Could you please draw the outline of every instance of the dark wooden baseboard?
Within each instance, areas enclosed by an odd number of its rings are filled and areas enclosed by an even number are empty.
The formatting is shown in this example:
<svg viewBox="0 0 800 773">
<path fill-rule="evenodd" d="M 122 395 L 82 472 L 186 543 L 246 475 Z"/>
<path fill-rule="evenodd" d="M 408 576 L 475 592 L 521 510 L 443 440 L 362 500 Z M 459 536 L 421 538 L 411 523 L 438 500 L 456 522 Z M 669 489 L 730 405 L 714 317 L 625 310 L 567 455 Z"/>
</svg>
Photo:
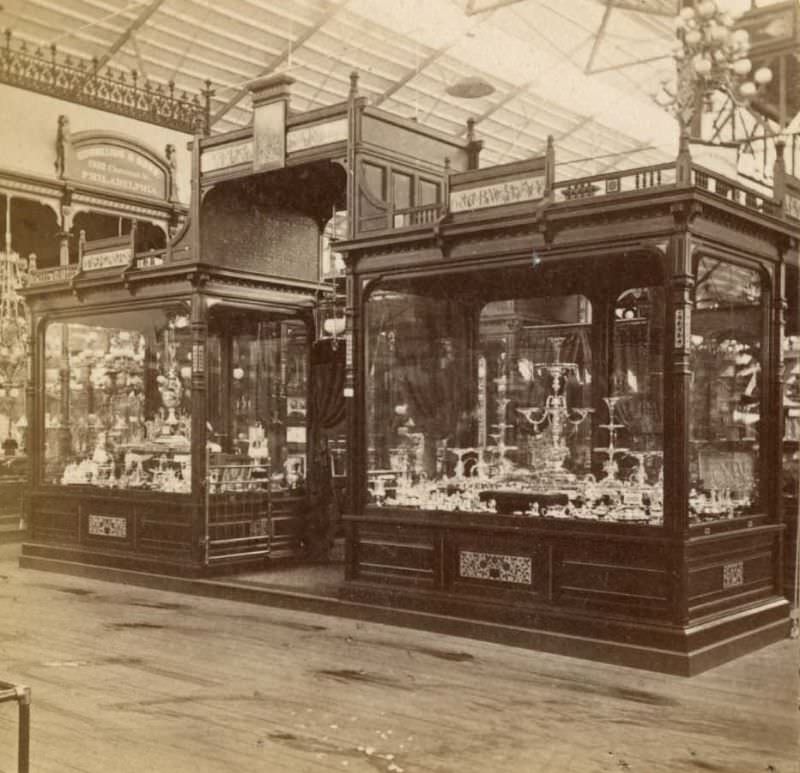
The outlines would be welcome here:
<svg viewBox="0 0 800 773">
<path fill-rule="evenodd" d="M 434 613 L 401 604 L 397 597 L 376 599 L 373 586 L 367 600 L 353 583 L 343 583 L 337 597 L 306 593 L 292 589 L 264 588 L 236 583 L 235 577 L 219 578 L 190 578 L 76 562 L 39 555 L 29 549 L 19 558 L 22 567 L 201 596 L 336 616 L 384 624 L 413 628 L 572 657 L 683 676 L 691 676 L 786 637 L 789 631 L 788 604 L 782 600 L 770 600 L 738 614 L 732 623 L 730 616 L 716 622 L 708 621 L 701 626 L 704 636 L 716 626 L 717 638 L 713 643 L 693 648 L 692 639 L 699 631 L 688 630 L 681 635 L 671 631 L 672 640 L 683 642 L 679 650 L 609 639 L 465 617 L 456 614 Z"/>
</svg>

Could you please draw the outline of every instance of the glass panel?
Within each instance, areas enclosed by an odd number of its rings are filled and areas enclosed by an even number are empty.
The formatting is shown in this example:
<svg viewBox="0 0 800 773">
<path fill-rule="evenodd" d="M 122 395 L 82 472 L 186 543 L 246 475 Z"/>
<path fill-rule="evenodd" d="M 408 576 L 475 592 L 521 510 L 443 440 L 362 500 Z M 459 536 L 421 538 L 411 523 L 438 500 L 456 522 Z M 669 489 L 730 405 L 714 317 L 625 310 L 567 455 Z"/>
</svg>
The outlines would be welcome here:
<svg viewBox="0 0 800 773">
<path fill-rule="evenodd" d="M 305 323 L 224 311 L 213 316 L 209 325 L 208 368 L 208 414 L 212 492 L 261 489 L 270 478 L 273 490 L 299 490 L 305 486 L 307 445 L 306 430 L 306 408 L 308 377 L 308 343 Z"/>
<path fill-rule="evenodd" d="M 419 182 L 419 194 L 417 204 L 419 206 L 423 206 L 438 203 L 440 199 L 440 195 L 439 193 L 440 187 L 438 183 L 420 179 Z"/>
<path fill-rule="evenodd" d="M 375 198 L 383 202 L 386 198 L 386 186 L 385 182 L 386 176 L 386 170 L 382 167 L 365 162 L 362 166 L 365 184 L 368 191 Z"/>
<path fill-rule="evenodd" d="M 796 498 L 787 502 L 787 511 L 797 516 L 797 498 L 800 493 L 800 484 L 798 472 L 800 469 L 798 449 L 800 445 L 800 309 L 798 305 L 798 290 L 800 290 L 800 279 L 797 268 L 791 266 L 787 268 L 787 299 L 788 303 L 786 331 L 783 339 L 784 383 L 783 405 L 784 411 L 783 452 L 783 491 L 786 496 Z"/>
<path fill-rule="evenodd" d="M 761 410 L 761 353 L 763 292 L 758 271 L 704 257 L 698 265 L 691 330 L 690 365 L 693 376 L 690 413 L 690 516 L 692 520 L 712 520 L 755 512 L 759 507 L 759 433 Z"/>
<path fill-rule="evenodd" d="M 663 351 L 665 310 L 664 290 L 660 287 L 630 289 L 618 297 L 614 310 L 613 353 L 613 372 L 610 381 L 610 395 L 603 399 L 604 422 L 597 423 L 604 450 L 595 449 L 603 458 L 604 470 L 615 478 L 640 486 L 653 487 L 642 496 L 650 512 L 659 510 L 663 495 Z"/>
<path fill-rule="evenodd" d="M 393 191 L 393 205 L 395 210 L 404 209 L 408 208 L 412 206 L 412 180 L 411 176 L 401 173 L 395 172 L 392 175 Z"/>
<path fill-rule="evenodd" d="M 612 396 L 598 394 L 593 345 L 597 326 L 606 322 L 593 319 L 591 302 L 578 293 L 540 297 L 513 297 L 514 281 L 495 278 L 497 294 L 513 296 L 482 301 L 480 283 L 427 280 L 428 287 L 386 283 L 372 293 L 366 305 L 368 502 L 378 506 L 509 514 L 574 519 L 659 523 L 662 517 L 661 433 L 661 396 L 663 293 L 659 290 L 636 290 L 637 316 L 621 321 L 613 336 L 618 364 L 632 375 Z M 609 418 L 608 407 L 612 401 L 617 412 Z"/>
<path fill-rule="evenodd" d="M 187 314 L 151 309 L 133 312 L 113 313 L 81 322 L 53 323 L 46 329 L 44 373 L 44 481 L 50 483 L 141 489 L 185 493 L 190 492 L 191 416 L 191 332 Z"/>
</svg>

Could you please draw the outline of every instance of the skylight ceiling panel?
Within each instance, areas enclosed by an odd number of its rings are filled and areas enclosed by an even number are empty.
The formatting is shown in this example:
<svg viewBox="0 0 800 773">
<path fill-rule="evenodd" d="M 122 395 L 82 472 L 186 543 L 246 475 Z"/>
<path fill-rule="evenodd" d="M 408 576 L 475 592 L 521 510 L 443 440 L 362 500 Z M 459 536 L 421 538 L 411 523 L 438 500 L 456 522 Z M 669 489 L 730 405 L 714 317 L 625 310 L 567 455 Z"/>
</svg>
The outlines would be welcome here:
<svg viewBox="0 0 800 773">
<path fill-rule="evenodd" d="M 553 126 L 555 131 L 566 131 L 580 122 L 587 120 L 587 116 L 552 107 L 549 103 L 540 103 L 534 97 L 528 98 L 511 100 L 503 105 L 496 111 L 485 119 L 500 122 L 516 123 L 526 119 L 535 118 L 545 125 Z"/>
<path fill-rule="evenodd" d="M 508 34 L 531 46 L 537 46 L 562 60 L 566 59 L 565 53 L 575 48 L 576 43 L 589 35 L 596 35 L 606 9 L 606 3 L 600 4 L 592 0 L 570 0 L 566 2 L 559 0 L 539 0 L 539 2 L 521 2 L 503 9 L 495 16 L 494 24 Z"/>
<path fill-rule="evenodd" d="M 298 80 L 292 87 L 292 108 L 303 112 L 310 109 L 342 102 L 346 97 L 346 93 L 334 91 L 325 84 Z"/>
<path fill-rule="evenodd" d="M 309 28 L 315 26 L 323 16 L 335 3 L 330 0 L 235 0 L 226 0 L 222 4 L 226 9 L 232 6 L 236 8 L 239 16 L 245 18 L 257 18 L 271 25 L 278 19 L 286 19 L 295 27 L 299 26 Z M 184 2 L 192 2 L 195 0 L 184 0 Z"/>
<path fill-rule="evenodd" d="M 421 121 L 428 118 L 433 112 L 435 119 L 443 123 L 446 128 L 442 129 L 448 133 L 454 133 L 460 130 L 465 124 L 466 119 L 462 120 L 458 114 L 446 113 L 435 110 L 436 104 L 436 99 L 430 96 L 420 95 L 416 98 L 411 97 L 408 93 L 401 91 L 393 95 L 380 105 L 382 109 L 408 119 Z"/>
<path fill-rule="evenodd" d="M 351 14 L 341 13 L 332 18 L 324 27 L 323 32 L 339 41 L 352 41 L 379 59 L 392 61 L 406 68 L 413 68 L 416 62 L 422 61 L 435 50 L 416 41 L 404 38 L 389 28 L 364 21 Z"/>
<path fill-rule="evenodd" d="M 67 3 L 54 0 L 26 0 L 16 12 L 21 16 L 32 18 L 44 12 L 49 14 L 48 21 L 52 20 L 55 15 L 59 18 L 54 25 L 64 36 L 81 28 L 89 26 L 95 27 L 103 38 L 107 34 L 112 38 L 126 29 L 135 16 L 135 5 L 133 10 L 128 2 L 113 3 L 106 9 L 98 8 L 96 4 L 85 0 L 77 0 Z M 12 10 L 14 3 L 4 3 L 6 10 Z"/>
<path fill-rule="evenodd" d="M 137 42 L 146 71 L 146 76 L 152 79 L 156 77 L 156 70 L 164 80 L 173 80 L 181 86 L 190 79 L 204 88 L 205 80 L 210 80 L 215 91 L 228 87 L 235 87 L 252 76 L 248 71 L 219 66 L 212 62 L 197 57 L 190 52 L 183 56 L 176 57 L 174 52 L 165 47 L 159 46 L 148 39 Z M 128 55 L 128 60 L 138 69 L 138 60 Z M 118 56 L 112 60 L 112 65 L 118 61 Z M 179 65 L 179 71 L 175 71 Z"/>
<path fill-rule="evenodd" d="M 168 12 L 178 16 L 187 24 L 192 24 L 205 17 L 207 25 L 223 29 L 229 28 L 238 35 L 256 40 L 261 36 L 275 36 L 285 39 L 296 38 L 306 30 L 315 26 L 323 13 L 314 6 L 308 7 L 295 0 L 288 2 L 248 2 L 244 0 L 227 0 L 217 3 L 207 0 L 202 5 L 195 0 L 166 0 Z"/>
<path fill-rule="evenodd" d="M 446 94 L 444 84 L 437 84 L 432 88 L 427 88 L 423 85 L 417 83 L 416 79 L 392 95 L 407 104 L 413 105 L 424 101 L 429 104 L 434 104 L 436 112 L 446 115 L 457 115 L 474 116 L 479 114 L 491 105 L 489 101 L 479 100 L 469 100 L 469 104 L 465 104 L 468 100 L 461 100 Z"/>
<path fill-rule="evenodd" d="M 488 24 L 482 27 L 474 36 L 462 39 L 448 51 L 448 57 L 471 66 L 478 61 L 485 77 L 499 79 L 513 85 L 518 85 L 536 79 L 545 68 L 554 67 L 552 55 L 542 48 L 538 48 L 522 41 L 518 38 Z"/>
<path fill-rule="evenodd" d="M 294 67 L 284 70 L 286 74 L 295 79 L 296 83 L 292 84 L 291 90 L 294 95 L 298 83 L 302 82 L 314 88 L 323 86 L 329 93 L 339 95 L 339 99 L 345 99 L 349 91 L 349 70 L 345 67 L 328 68 L 327 70 L 301 62 L 295 62 Z"/>
<path fill-rule="evenodd" d="M 212 125 L 212 129 L 215 133 L 219 133 L 220 129 L 227 123 L 231 124 L 229 128 L 236 128 L 252 124 L 252 108 L 249 103 L 247 106 L 243 107 L 236 106 L 227 111 L 224 116 Z M 211 114 L 213 115 L 216 109 L 221 108 L 225 101 L 212 98 L 211 103 Z"/>
<path fill-rule="evenodd" d="M 323 31 L 310 40 L 301 48 L 297 50 L 296 55 L 301 58 L 310 52 L 316 58 L 327 60 L 332 56 L 342 60 L 352 55 L 357 56 L 357 61 L 365 63 L 361 66 L 353 68 L 358 70 L 359 75 L 369 72 L 388 82 L 387 86 L 403 77 L 409 69 L 413 69 L 413 62 L 410 67 L 404 62 L 398 62 L 385 58 L 380 54 L 375 54 L 364 47 L 360 40 L 347 44 L 330 36 L 327 32 Z"/>
<path fill-rule="evenodd" d="M 62 41 L 65 43 L 71 38 L 78 42 L 85 58 L 89 58 L 99 50 L 107 48 L 125 27 L 117 28 L 108 24 L 103 26 L 92 23 L 97 20 L 86 12 L 78 13 L 71 8 L 67 10 L 63 4 L 54 0 L 30 0 L 25 5 L 25 12 L 17 15 L 38 23 L 38 19 L 44 19 L 44 24 L 52 30 L 53 34 L 46 39 L 42 40 L 43 44 L 49 45 L 55 42 L 60 49 Z"/>
<path fill-rule="evenodd" d="M 60 33 L 58 26 L 44 19 L 44 14 L 33 17 L 23 18 L 7 11 L 3 15 L 2 21 L 6 23 L 12 32 L 12 46 L 15 39 L 18 43 L 23 40 L 28 47 L 33 49 L 40 48 L 44 51 L 48 49 L 50 42 L 56 39 Z M 58 51 L 85 59 L 89 58 L 84 47 L 71 38 L 58 45 Z M 99 40 L 93 39 L 91 45 L 99 44 Z"/>
<path fill-rule="evenodd" d="M 188 25 L 180 14 L 174 14 L 167 5 L 164 13 L 158 14 L 136 35 L 138 39 L 167 35 L 174 36 L 202 52 L 211 52 L 218 55 L 242 60 L 257 66 L 262 65 L 271 57 L 279 55 L 286 47 L 287 41 L 277 35 L 259 35 L 257 39 L 252 35 L 252 27 L 246 35 L 237 34 L 230 26 Z"/>
<path fill-rule="evenodd" d="M 392 31 L 394 35 L 414 40 L 426 47 L 437 49 L 444 45 L 450 40 L 464 35 L 483 19 L 478 18 L 470 18 L 454 3 L 440 0 L 433 2 L 429 0 L 407 0 L 391 3 L 377 3 L 373 0 L 350 0 L 347 7 L 348 11 Z"/>
<path fill-rule="evenodd" d="M 264 67 L 265 59 L 247 58 L 236 56 L 226 56 L 222 50 L 208 48 L 204 45 L 194 45 L 191 39 L 174 32 L 163 30 L 149 29 L 146 36 L 137 37 L 137 45 L 143 59 L 151 58 L 162 63 L 171 62 L 173 70 L 179 63 L 182 69 L 185 62 L 194 62 L 196 71 L 208 70 L 207 78 L 216 84 L 238 83 L 244 79 L 253 77 L 253 74 Z"/>
<path fill-rule="evenodd" d="M 191 38 L 195 39 L 199 45 L 207 39 L 211 41 L 217 40 L 222 47 L 227 47 L 230 56 L 238 56 L 240 47 L 252 52 L 271 50 L 283 51 L 295 34 L 288 28 L 284 35 L 281 29 L 272 28 L 263 29 L 254 22 L 248 24 L 243 20 L 238 20 L 217 12 L 198 16 L 191 20 L 186 20 L 179 14 L 162 14 L 163 18 L 169 16 L 173 26 L 177 25 Z"/>
<path fill-rule="evenodd" d="M 359 48 L 339 44 L 338 47 L 324 48 L 315 41 L 297 50 L 293 55 L 293 62 L 310 66 L 322 71 L 328 71 L 334 66 L 338 69 L 346 68 L 348 81 L 350 72 L 355 71 L 359 74 L 359 85 L 366 83 L 382 92 L 399 79 L 405 72 L 402 67 L 397 66 L 376 68 L 374 65 L 375 60 Z"/>
<path fill-rule="evenodd" d="M 398 98 L 396 94 L 384 103 L 381 108 L 401 117 L 411 120 L 416 119 L 422 123 L 454 137 L 464 128 L 466 120 L 460 121 L 456 118 L 446 117 L 431 111 L 432 104 L 407 102 L 402 97 Z"/>
<path fill-rule="evenodd" d="M 456 101 L 448 102 L 443 94 L 426 91 L 411 87 L 405 87 L 393 94 L 381 107 L 386 107 L 390 102 L 400 106 L 405 110 L 425 114 L 433 110 L 443 119 L 451 122 L 455 122 L 465 126 L 467 118 L 474 113 Z"/>
<path fill-rule="evenodd" d="M 415 68 L 415 59 L 404 53 L 398 54 L 394 48 L 382 49 L 378 42 L 364 39 L 350 37 L 342 39 L 334 37 L 326 28 L 320 32 L 304 45 L 303 49 L 310 48 L 319 52 L 323 52 L 342 48 L 344 40 L 352 41 L 351 45 L 358 48 L 363 54 L 373 59 L 378 65 L 379 71 L 388 75 L 394 71 L 398 72 L 394 79 L 400 78 L 407 72 Z"/>
<path fill-rule="evenodd" d="M 526 3 L 510 6 L 507 15 L 501 16 L 499 23 L 503 23 L 511 34 L 519 36 L 521 40 L 533 38 L 557 54 L 560 50 L 562 65 L 555 76 L 539 77 L 536 82 L 536 92 L 553 102 L 579 104 L 584 112 L 596 115 L 600 121 L 621 131 L 628 136 L 641 136 L 644 126 L 657 132 L 664 131 L 662 117 L 650 108 L 640 94 L 628 86 L 622 89 L 598 75 L 588 76 L 583 72 L 589 52 L 567 56 L 573 49 L 576 41 L 596 36 L 604 8 L 587 0 L 573 0 L 568 4 L 549 0 L 532 7 Z M 569 36 L 562 38 L 564 26 L 573 28 Z"/>
<path fill-rule="evenodd" d="M 674 33 L 667 37 L 659 37 L 638 25 L 628 23 L 627 15 L 621 12 L 611 16 L 601 41 L 596 49 L 591 71 L 617 67 L 622 68 L 615 72 L 629 87 L 637 72 L 628 66 L 638 61 L 651 59 L 663 55 L 665 62 L 671 62 L 670 49 L 675 40 Z"/>
<path fill-rule="evenodd" d="M 494 150 L 503 153 L 509 153 L 512 149 L 521 147 L 530 149 L 529 155 L 536 155 L 544 151 L 546 144 L 547 132 L 539 133 L 533 132 L 527 127 L 521 126 L 519 127 L 510 127 L 510 131 L 493 137 L 489 140 L 484 138 L 484 146 L 491 145 Z"/>
<path fill-rule="evenodd" d="M 545 125 L 537 124 L 533 122 L 526 122 L 515 125 L 508 126 L 505 130 L 495 132 L 491 135 L 508 143 L 530 142 L 534 147 L 544 147 L 547 141 L 547 137 L 553 134 L 552 128 Z M 482 134 L 478 132 L 478 138 L 483 138 Z"/>
</svg>

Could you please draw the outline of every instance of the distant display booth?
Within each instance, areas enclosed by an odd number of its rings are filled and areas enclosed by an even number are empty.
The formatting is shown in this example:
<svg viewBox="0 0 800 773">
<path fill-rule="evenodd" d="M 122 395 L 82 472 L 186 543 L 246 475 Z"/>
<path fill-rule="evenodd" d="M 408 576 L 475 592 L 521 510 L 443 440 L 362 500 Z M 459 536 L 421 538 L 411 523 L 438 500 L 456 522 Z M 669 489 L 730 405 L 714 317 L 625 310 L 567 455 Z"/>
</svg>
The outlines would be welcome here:
<svg viewBox="0 0 800 773">
<path fill-rule="evenodd" d="M 313 412 L 309 397 L 314 305 L 319 291 L 320 232 L 334 209 L 344 207 L 347 177 L 341 164 L 346 154 L 346 134 L 320 152 L 303 146 L 309 131 L 301 119 L 287 127 L 288 80 L 277 78 L 254 85 L 254 98 L 269 114 L 265 126 L 218 137 L 195 139 L 192 200 L 189 220 L 165 249 L 136 252 L 133 236 L 81 242 L 77 263 L 37 271 L 25 293 L 33 317 L 33 398 L 29 417 L 34 464 L 30 501 L 31 540 L 23 548 L 24 555 L 191 576 L 258 564 L 274 558 L 304 554 L 314 473 L 311 455 Z M 294 138 L 294 155 L 286 152 L 286 137 Z M 346 127 L 347 105 L 339 108 Z"/>
<path fill-rule="evenodd" d="M 352 509 L 348 514 L 347 597 L 428 613 L 429 625 L 445 632 L 455 619 L 476 621 L 497 640 L 674 673 L 691 674 L 780 638 L 789 631 L 789 605 L 784 595 L 784 562 L 795 550 L 785 545 L 782 492 L 795 497 L 789 525 L 796 523 L 797 451 L 797 239 L 800 234 L 800 185 L 777 165 L 775 191 L 764 195 L 691 162 L 686 148 L 675 163 L 563 182 L 553 180 L 554 149 L 539 159 L 447 174 L 438 204 L 367 213 L 358 207 L 379 197 L 389 172 L 366 152 L 357 161 L 359 190 L 354 209 L 355 238 L 340 246 L 348 261 L 352 342 Z"/>
</svg>

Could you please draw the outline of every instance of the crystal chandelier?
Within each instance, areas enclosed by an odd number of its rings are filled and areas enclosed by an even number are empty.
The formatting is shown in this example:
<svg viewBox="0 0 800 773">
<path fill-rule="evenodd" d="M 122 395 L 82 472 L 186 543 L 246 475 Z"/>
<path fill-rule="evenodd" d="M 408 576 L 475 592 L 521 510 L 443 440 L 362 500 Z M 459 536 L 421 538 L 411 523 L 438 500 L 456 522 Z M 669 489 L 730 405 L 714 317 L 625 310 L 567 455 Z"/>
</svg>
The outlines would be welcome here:
<svg viewBox="0 0 800 773">
<path fill-rule="evenodd" d="M 752 72 L 753 66 L 748 56 L 750 46 L 749 33 L 744 29 L 734 29 L 735 20 L 731 14 L 722 10 L 714 0 L 700 0 L 682 8 L 676 20 L 677 39 L 672 52 L 676 62 L 677 76 L 674 82 L 663 81 L 659 92 L 655 97 L 657 103 L 675 113 L 684 133 L 699 117 L 700 110 L 714 91 L 721 91 L 738 106 L 746 106 L 757 93 L 772 80 L 772 71 L 766 66 Z"/>
<path fill-rule="evenodd" d="M 28 324 L 25 304 L 17 291 L 24 282 L 30 270 L 35 268 L 35 256 L 31 254 L 30 259 L 23 258 L 11 248 L 10 212 L 11 208 L 11 197 L 6 200 L 5 249 L 0 252 L 0 415 L 6 420 L 8 437 L 12 435 L 12 423 L 17 413 L 18 428 L 24 428 L 24 393 L 27 358 Z"/>
</svg>

